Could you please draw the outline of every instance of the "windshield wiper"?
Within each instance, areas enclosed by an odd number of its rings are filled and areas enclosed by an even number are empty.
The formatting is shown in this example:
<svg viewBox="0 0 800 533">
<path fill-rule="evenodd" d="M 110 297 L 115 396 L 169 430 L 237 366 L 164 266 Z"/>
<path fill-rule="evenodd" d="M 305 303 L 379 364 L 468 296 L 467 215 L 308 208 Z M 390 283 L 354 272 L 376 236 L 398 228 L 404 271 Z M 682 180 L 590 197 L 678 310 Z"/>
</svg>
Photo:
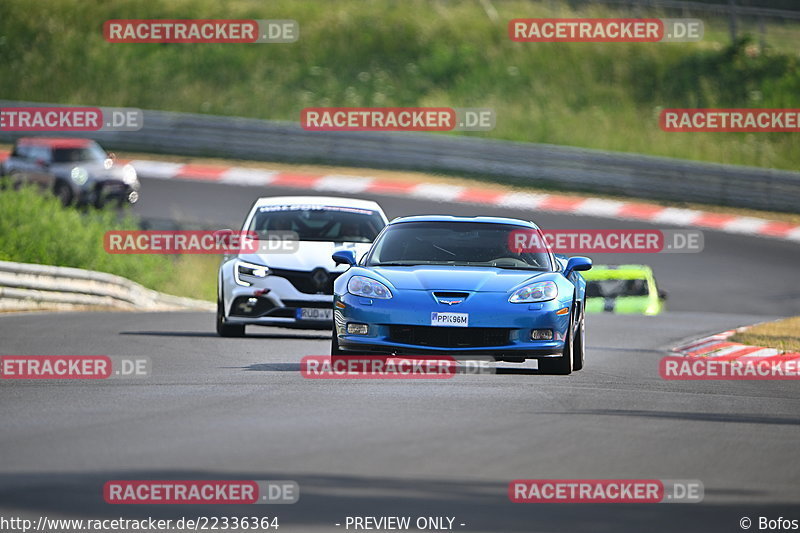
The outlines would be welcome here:
<svg viewBox="0 0 800 533">
<path fill-rule="evenodd" d="M 455 256 L 456 254 L 439 246 L 435 244 L 432 244 L 433 247 L 448 254 L 452 256 Z"/>
<path fill-rule="evenodd" d="M 367 266 L 417 266 L 423 264 L 429 264 L 430 262 L 419 261 L 419 262 L 390 261 L 389 261 L 386 262 L 372 263 Z"/>
<path fill-rule="evenodd" d="M 474 262 L 468 262 L 467 266 L 483 266 L 493 268 L 516 270 L 545 271 L 549 270 L 545 267 L 533 265 L 499 265 L 492 261 L 476 261 Z"/>
<path fill-rule="evenodd" d="M 508 266 L 492 265 L 496 268 L 514 270 L 538 271 L 548 271 L 547 267 L 529 266 Z"/>
</svg>

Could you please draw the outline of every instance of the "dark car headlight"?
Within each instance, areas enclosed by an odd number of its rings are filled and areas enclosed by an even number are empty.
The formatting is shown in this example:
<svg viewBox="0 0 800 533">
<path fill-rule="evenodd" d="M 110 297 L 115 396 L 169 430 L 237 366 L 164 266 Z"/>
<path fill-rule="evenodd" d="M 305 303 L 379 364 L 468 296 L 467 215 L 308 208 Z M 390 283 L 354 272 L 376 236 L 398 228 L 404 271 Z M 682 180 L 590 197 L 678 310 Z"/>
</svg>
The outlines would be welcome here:
<svg viewBox="0 0 800 533">
<path fill-rule="evenodd" d="M 70 177 L 75 184 L 79 186 L 83 185 L 88 181 L 89 177 L 89 172 L 84 168 L 79 166 L 72 168 L 70 173 Z"/>
<path fill-rule="evenodd" d="M 138 183 L 138 179 L 136 171 L 130 164 L 126 164 L 122 170 L 122 179 L 125 184 L 130 186 L 134 185 Z"/>
</svg>

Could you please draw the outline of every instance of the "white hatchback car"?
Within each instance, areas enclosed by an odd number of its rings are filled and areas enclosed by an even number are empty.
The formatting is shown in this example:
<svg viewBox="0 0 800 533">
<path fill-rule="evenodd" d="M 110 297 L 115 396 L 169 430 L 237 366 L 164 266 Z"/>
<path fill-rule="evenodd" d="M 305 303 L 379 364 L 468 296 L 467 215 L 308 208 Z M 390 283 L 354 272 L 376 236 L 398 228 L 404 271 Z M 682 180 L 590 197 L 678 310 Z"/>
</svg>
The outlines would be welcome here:
<svg viewBox="0 0 800 533">
<path fill-rule="evenodd" d="M 270 252 L 266 246 L 259 246 L 258 253 L 239 253 L 225 256 L 219 269 L 216 329 L 219 335 L 225 337 L 243 336 L 247 325 L 254 325 L 317 329 L 332 328 L 333 280 L 347 269 L 347 265 L 336 265 L 331 258 L 333 251 L 351 248 L 359 258 L 368 251 L 374 239 L 387 223 L 385 214 L 376 202 L 355 199 L 313 196 L 293 197 L 264 197 L 255 202 L 243 224 L 242 232 L 256 233 L 260 243 L 267 243 L 277 235 L 292 235 L 293 251 Z"/>
</svg>

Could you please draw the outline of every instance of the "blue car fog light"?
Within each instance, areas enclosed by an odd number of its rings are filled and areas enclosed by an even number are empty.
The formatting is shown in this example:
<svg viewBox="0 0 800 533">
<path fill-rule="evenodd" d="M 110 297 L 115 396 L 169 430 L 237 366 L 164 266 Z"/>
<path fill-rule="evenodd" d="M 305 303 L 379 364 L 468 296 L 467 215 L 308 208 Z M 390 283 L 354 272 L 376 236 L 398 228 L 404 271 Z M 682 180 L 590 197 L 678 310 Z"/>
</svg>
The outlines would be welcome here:
<svg viewBox="0 0 800 533">
<path fill-rule="evenodd" d="M 553 340 L 553 331 L 549 329 L 533 329 L 530 336 L 531 340 Z"/>
<path fill-rule="evenodd" d="M 354 323 L 348 323 L 346 329 L 348 334 L 359 335 L 367 335 L 369 330 L 368 324 Z"/>
</svg>

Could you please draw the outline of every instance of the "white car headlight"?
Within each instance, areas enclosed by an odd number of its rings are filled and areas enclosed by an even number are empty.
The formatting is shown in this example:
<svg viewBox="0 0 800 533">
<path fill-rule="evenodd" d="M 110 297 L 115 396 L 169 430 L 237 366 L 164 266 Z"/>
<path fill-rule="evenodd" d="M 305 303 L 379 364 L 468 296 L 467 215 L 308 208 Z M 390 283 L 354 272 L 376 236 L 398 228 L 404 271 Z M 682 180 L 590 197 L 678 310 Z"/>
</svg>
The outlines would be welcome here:
<svg viewBox="0 0 800 533">
<path fill-rule="evenodd" d="M 515 291 L 509 298 L 509 303 L 527 303 L 548 301 L 556 298 L 558 294 L 558 290 L 556 284 L 552 281 L 543 281 L 527 285 Z"/>
<path fill-rule="evenodd" d="M 381 299 L 388 299 L 392 298 L 392 293 L 385 285 L 373 279 L 362 276 L 352 276 L 348 282 L 347 289 L 349 293 L 358 296 Z"/>
<path fill-rule="evenodd" d="M 88 181 L 89 175 L 86 169 L 82 167 L 75 167 L 71 170 L 70 175 L 71 179 L 78 185 L 83 185 Z"/>
<path fill-rule="evenodd" d="M 265 278 L 270 272 L 268 267 L 242 261 L 236 261 L 234 265 L 234 277 L 237 284 L 244 286 L 249 286 L 253 284 L 246 279 L 261 278 Z"/>
<path fill-rule="evenodd" d="M 138 180 L 136 171 L 132 165 L 126 164 L 123 168 L 123 182 L 128 185 L 134 185 Z"/>
</svg>

